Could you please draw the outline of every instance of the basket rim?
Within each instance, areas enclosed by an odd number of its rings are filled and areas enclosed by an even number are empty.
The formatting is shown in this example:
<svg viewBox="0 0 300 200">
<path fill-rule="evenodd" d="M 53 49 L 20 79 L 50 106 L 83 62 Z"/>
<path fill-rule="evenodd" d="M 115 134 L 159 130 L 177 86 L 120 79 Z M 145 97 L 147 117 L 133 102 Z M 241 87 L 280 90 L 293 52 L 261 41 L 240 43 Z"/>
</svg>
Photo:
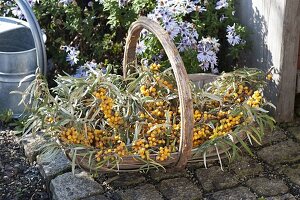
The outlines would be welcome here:
<svg viewBox="0 0 300 200">
<path fill-rule="evenodd" d="M 193 106 L 193 102 L 191 90 L 189 86 L 189 79 L 182 59 L 178 51 L 176 46 L 170 36 L 163 27 L 156 22 L 146 17 L 142 16 L 138 18 L 138 20 L 132 23 L 128 31 L 128 35 L 126 40 L 123 63 L 123 74 L 125 78 L 127 74 L 127 69 L 130 63 L 135 62 L 136 64 L 136 47 L 139 40 L 141 31 L 145 29 L 154 34 L 161 44 L 168 58 L 174 73 L 175 78 L 177 85 L 180 106 L 181 116 L 181 129 L 180 133 L 179 156 L 177 161 L 174 167 L 180 169 L 184 169 L 188 161 L 191 156 L 192 145 L 193 129 L 194 125 Z"/>
</svg>

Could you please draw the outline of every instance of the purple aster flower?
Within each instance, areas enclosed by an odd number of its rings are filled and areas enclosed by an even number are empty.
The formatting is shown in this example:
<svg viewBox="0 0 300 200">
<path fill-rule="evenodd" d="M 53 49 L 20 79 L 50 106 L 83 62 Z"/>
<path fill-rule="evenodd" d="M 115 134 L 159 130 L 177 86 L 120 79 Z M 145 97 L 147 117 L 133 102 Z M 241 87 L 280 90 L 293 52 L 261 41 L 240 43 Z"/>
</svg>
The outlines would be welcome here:
<svg viewBox="0 0 300 200">
<path fill-rule="evenodd" d="M 66 61 L 69 62 L 70 65 L 72 66 L 76 64 L 77 64 L 78 60 L 79 62 L 78 56 L 80 52 L 81 51 L 78 51 L 75 47 L 69 46 L 62 46 L 61 49 L 64 50 L 67 54 Z"/>
<path fill-rule="evenodd" d="M 219 10 L 223 8 L 227 8 L 229 5 L 227 1 L 228 0 L 219 0 L 216 4 L 216 5 L 215 9 L 218 10 Z"/>
<path fill-rule="evenodd" d="M 200 64 L 200 67 L 205 71 L 206 71 L 210 68 L 213 70 L 217 64 L 218 57 L 217 59 L 217 52 L 218 54 L 220 44 L 219 44 L 217 39 L 215 38 L 208 37 L 206 38 L 202 38 L 198 45 L 198 51 L 197 58 Z"/>
<path fill-rule="evenodd" d="M 144 41 L 141 41 L 137 44 L 136 49 L 136 53 L 140 55 L 140 54 L 144 53 L 147 48 L 144 43 Z"/>
</svg>

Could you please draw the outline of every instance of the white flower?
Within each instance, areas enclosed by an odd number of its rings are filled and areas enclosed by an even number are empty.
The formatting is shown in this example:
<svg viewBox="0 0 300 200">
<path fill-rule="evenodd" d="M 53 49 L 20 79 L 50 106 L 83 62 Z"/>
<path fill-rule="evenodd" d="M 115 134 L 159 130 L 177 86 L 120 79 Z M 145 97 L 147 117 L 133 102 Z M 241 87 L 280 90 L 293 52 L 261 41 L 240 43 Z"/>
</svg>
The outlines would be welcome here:
<svg viewBox="0 0 300 200">
<path fill-rule="evenodd" d="M 89 61 L 85 63 L 85 66 L 90 67 L 92 69 L 96 69 L 98 64 L 93 60 L 91 61 Z"/>
<path fill-rule="evenodd" d="M 91 1 L 89 1 L 88 4 L 89 7 L 92 7 L 93 6 L 93 2 Z"/>
<path fill-rule="evenodd" d="M 66 53 L 67 51 L 66 61 L 69 62 L 70 65 L 72 66 L 76 64 L 77 64 L 78 60 L 79 62 L 78 56 L 80 52 L 81 51 L 78 51 L 75 47 L 69 46 L 62 46 L 61 49 L 63 49 Z"/>
<path fill-rule="evenodd" d="M 240 35 L 236 33 L 235 28 L 235 24 L 232 25 L 234 26 L 229 26 L 228 24 L 226 31 L 227 31 L 227 35 L 226 35 L 228 43 L 233 46 L 237 45 L 241 43 L 245 43 L 245 41 L 241 39 Z"/>
<path fill-rule="evenodd" d="M 73 76 L 73 77 L 78 78 L 80 78 L 88 76 L 86 69 L 85 70 L 84 66 L 80 66 L 80 67 L 76 69 L 76 72 Z"/>
<path fill-rule="evenodd" d="M 72 0 L 59 0 L 59 3 L 63 3 L 64 5 L 65 6 L 66 6 L 74 1 Z"/>
<path fill-rule="evenodd" d="M 104 0 L 95 0 L 95 2 L 99 2 L 99 4 L 103 4 L 104 2 Z"/>
<path fill-rule="evenodd" d="M 234 22 L 233 26 L 229 26 L 229 24 L 226 29 L 226 30 L 228 33 L 229 34 L 233 34 L 235 31 L 235 24 Z"/>
<path fill-rule="evenodd" d="M 181 22 L 179 25 L 179 26 L 181 29 L 180 31 L 181 39 L 177 46 L 180 52 L 181 52 L 189 48 L 191 48 L 197 45 L 197 41 L 198 37 L 199 36 L 192 23 L 186 22 Z"/>
<path fill-rule="evenodd" d="M 226 35 L 228 43 L 233 46 L 240 44 L 241 40 L 240 36 L 235 34 L 228 34 Z"/>
<path fill-rule="evenodd" d="M 219 0 L 216 4 L 216 5 L 215 9 L 218 10 L 220 10 L 222 8 L 227 8 L 229 5 L 227 1 L 228 0 Z"/>
<path fill-rule="evenodd" d="M 20 19 L 24 19 L 25 18 L 20 8 L 18 8 L 20 7 L 16 5 L 16 6 L 10 8 L 11 11 L 13 15 L 19 18 Z"/>
<path fill-rule="evenodd" d="M 140 34 L 140 37 L 143 38 L 147 37 L 149 33 L 150 32 L 146 29 L 143 29 Z"/>
<path fill-rule="evenodd" d="M 202 38 L 198 45 L 198 51 L 197 58 L 200 64 L 200 67 L 205 71 L 206 71 L 210 68 L 212 68 L 210 69 L 214 71 L 218 70 L 214 68 L 216 68 L 218 58 L 217 57 L 217 52 L 218 54 L 220 44 L 219 44 L 217 39 L 215 38 L 208 37 L 206 38 Z"/>
<path fill-rule="evenodd" d="M 118 0 L 119 7 L 124 7 L 128 2 L 128 0 Z"/>
<path fill-rule="evenodd" d="M 78 54 L 77 53 L 71 52 L 72 53 L 68 53 L 66 59 L 67 63 L 68 61 L 71 66 L 72 66 L 76 64 L 78 64 L 76 63 L 80 60 L 77 58 Z"/>
<path fill-rule="evenodd" d="M 147 48 L 144 43 L 144 41 L 141 41 L 137 44 L 136 49 L 136 53 L 139 54 L 140 54 L 144 53 Z"/>
<path fill-rule="evenodd" d="M 148 59 L 144 59 L 141 61 L 143 66 L 148 67 L 149 66 L 149 62 Z"/>
<path fill-rule="evenodd" d="M 78 78 L 86 77 L 90 75 L 91 73 L 92 75 L 91 71 L 96 69 L 98 65 L 94 60 L 90 61 L 87 61 L 84 65 L 79 67 L 76 69 L 76 73 L 73 76 L 73 77 Z"/>
</svg>

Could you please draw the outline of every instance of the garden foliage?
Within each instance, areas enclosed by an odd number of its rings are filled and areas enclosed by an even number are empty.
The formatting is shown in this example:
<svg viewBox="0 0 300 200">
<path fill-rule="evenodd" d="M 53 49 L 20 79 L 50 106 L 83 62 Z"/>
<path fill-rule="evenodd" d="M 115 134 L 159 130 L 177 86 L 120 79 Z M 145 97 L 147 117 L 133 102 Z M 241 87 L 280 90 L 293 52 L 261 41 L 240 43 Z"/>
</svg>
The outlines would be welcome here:
<svg viewBox="0 0 300 200">
<path fill-rule="evenodd" d="M 71 74 L 82 75 L 81 67 L 86 63 L 94 64 L 101 63 L 102 68 L 106 68 L 108 63 L 114 64 L 115 72 L 121 73 L 120 67 L 126 35 L 129 25 L 141 15 L 147 16 L 161 24 L 169 33 L 179 50 L 184 61 L 188 73 L 206 71 L 216 73 L 230 70 L 230 66 L 234 65 L 241 52 L 246 46 L 246 29 L 238 23 L 235 14 L 235 0 L 183 0 L 179 1 L 173 0 L 27 0 L 31 5 L 40 24 L 47 37 L 46 47 L 48 56 L 52 61 L 53 65 L 51 71 L 60 74 L 64 71 Z M 136 50 L 142 58 L 147 58 L 143 64 L 155 62 L 166 63 L 167 57 L 161 52 L 161 47 L 156 38 L 144 31 L 141 39 Z M 17 6 L 11 1 L 0 0 L 0 13 L 5 16 L 14 16 L 23 19 L 24 17 Z"/>
</svg>

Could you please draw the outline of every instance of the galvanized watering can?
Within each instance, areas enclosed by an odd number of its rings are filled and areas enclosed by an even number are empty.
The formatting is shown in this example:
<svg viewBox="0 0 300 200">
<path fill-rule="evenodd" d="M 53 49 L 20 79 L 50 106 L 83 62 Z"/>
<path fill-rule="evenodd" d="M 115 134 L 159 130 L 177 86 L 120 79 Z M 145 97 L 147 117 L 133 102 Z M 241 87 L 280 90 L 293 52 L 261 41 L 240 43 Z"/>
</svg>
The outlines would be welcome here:
<svg viewBox="0 0 300 200">
<path fill-rule="evenodd" d="M 27 20 L 27 22 L 18 19 L 5 17 L 0 17 L 0 113 L 9 109 L 11 109 L 14 113 L 13 117 L 17 118 L 23 113 L 24 109 L 23 105 L 18 106 L 21 99 L 21 96 L 17 94 L 10 94 L 11 91 L 24 91 L 35 77 L 33 77 L 23 82 L 20 88 L 18 88 L 19 82 L 25 77 L 31 74 L 34 74 L 38 66 L 41 73 L 46 74 L 47 61 L 45 48 L 41 30 L 39 25 L 27 1 L 28 0 L 15 0 Z"/>
</svg>

